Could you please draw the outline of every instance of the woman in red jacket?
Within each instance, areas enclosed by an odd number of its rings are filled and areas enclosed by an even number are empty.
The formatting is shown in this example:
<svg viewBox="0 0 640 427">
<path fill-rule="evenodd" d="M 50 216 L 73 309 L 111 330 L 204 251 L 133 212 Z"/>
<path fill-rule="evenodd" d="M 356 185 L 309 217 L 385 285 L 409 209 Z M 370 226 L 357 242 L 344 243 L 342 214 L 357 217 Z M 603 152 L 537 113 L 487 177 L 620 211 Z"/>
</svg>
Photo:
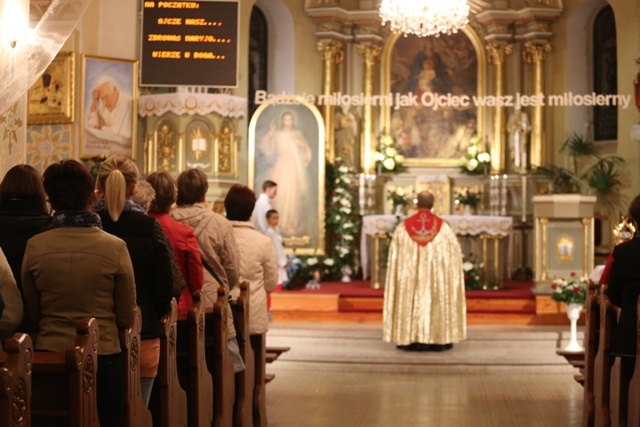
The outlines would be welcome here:
<svg viewBox="0 0 640 427">
<path fill-rule="evenodd" d="M 192 294 L 203 287 L 203 269 L 197 240 L 192 227 L 170 218 L 169 212 L 177 197 L 177 187 L 174 179 L 168 172 L 154 172 L 147 177 L 146 181 L 151 184 L 156 194 L 149 208 L 148 215 L 157 219 L 171 244 L 179 267 L 186 285 L 183 290 L 178 303 L 178 312 L 185 315 L 192 304 Z"/>
</svg>

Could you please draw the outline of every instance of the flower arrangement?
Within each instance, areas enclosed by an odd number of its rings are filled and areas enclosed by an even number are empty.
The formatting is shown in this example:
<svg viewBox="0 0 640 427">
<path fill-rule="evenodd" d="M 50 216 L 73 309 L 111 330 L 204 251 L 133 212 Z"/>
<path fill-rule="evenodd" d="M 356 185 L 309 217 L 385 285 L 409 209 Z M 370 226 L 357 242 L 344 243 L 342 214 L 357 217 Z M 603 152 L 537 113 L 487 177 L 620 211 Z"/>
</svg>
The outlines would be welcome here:
<svg viewBox="0 0 640 427">
<path fill-rule="evenodd" d="M 486 286 L 484 273 L 482 269 L 484 264 L 478 263 L 476 258 L 473 252 L 470 252 L 467 259 L 463 263 L 462 267 L 463 267 L 465 287 L 466 290 L 477 290 L 482 289 Z"/>
<path fill-rule="evenodd" d="M 491 157 L 489 153 L 485 152 L 479 152 L 478 142 L 479 144 L 480 139 L 476 134 L 470 138 L 466 156 L 461 159 L 462 163 L 460 167 L 461 172 L 465 174 L 475 175 L 488 174 L 490 170 L 490 163 Z"/>
<path fill-rule="evenodd" d="M 413 198 L 405 189 L 401 187 L 396 187 L 396 188 L 388 192 L 387 200 L 391 200 L 394 212 L 398 206 L 405 207 L 411 203 Z"/>
<path fill-rule="evenodd" d="M 398 173 L 406 171 L 406 168 L 403 164 L 404 160 L 404 156 L 400 154 L 396 148 L 396 143 L 392 136 L 387 135 L 383 135 L 380 137 L 379 150 L 375 152 L 374 157 L 376 164 L 376 170 L 378 173 L 389 172 Z"/>
<path fill-rule="evenodd" d="M 335 265 L 335 261 L 331 258 L 319 255 L 307 256 L 298 256 L 294 255 L 288 255 L 289 263 L 286 269 L 289 281 L 283 285 L 284 288 L 289 289 L 295 288 L 296 286 L 313 278 L 313 272 L 318 271 L 321 277 L 328 277 L 333 273 Z"/>
<path fill-rule="evenodd" d="M 353 171 L 343 164 L 341 158 L 336 158 L 335 163 L 327 171 L 327 177 L 333 178 L 327 189 L 328 194 L 326 220 L 327 226 L 333 233 L 335 240 L 331 257 L 335 264 L 332 274 L 339 275 L 341 270 L 344 266 L 355 267 L 356 255 L 356 234 L 360 228 L 360 219 L 358 208 L 352 188 L 353 180 L 352 176 Z"/>
<path fill-rule="evenodd" d="M 481 192 L 472 192 L 468 190 L 464 193 L 456 192 L 455 197 L 455 205 L 466 205 L 470 206 L 474 208 L 477 207 L 481 200 Z"/>
<path fill-rule="evenodd" d="M 555 279 L 550 287 L 555 291 L 552 294 L 552 299 L 558 302 L 562 302 L 566 304 L 584 304 L 587 296 L 588 282 L 588 276 L 578 277 L 573 271 L 571 274 L 571 279 L 567 281 L 561 278 Z"/>
</svg>

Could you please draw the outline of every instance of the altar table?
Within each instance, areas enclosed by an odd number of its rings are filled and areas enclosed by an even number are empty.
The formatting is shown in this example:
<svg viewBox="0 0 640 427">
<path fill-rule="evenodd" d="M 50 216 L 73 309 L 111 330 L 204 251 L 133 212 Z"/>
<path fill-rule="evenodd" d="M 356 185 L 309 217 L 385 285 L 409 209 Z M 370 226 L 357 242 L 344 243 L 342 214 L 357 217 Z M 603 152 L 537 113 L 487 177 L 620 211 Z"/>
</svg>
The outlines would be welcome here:
<svg viewBox="0 0 640 427">
<path fill-rule="evenodd" d="M 447 221 L 457 236 L 462 237 L 468 236 L 479 237 L 482 241 L 482 258 L 484 262 L 485 277 L 492 277 L 495 282 L 500 285 L 502 281 L 501 269 L 500 242 L 507 237 L 507 265 L 511 265 L 512 254 L 510 250 L 513 225 L 513 218 L 508 216 L 458 215 L 443 215 L 442 218 Z M 371 235 L 374 239 L 374 270 L 372 280 L 372 287 L 380 288 L 380 279 L 379 252 L 381 239 L 386 239 L 389 233 L 394 230 L 399 218 L 393 215 L 363 215 L 361 239 L 361 262 L 363 273 L 366 279 L 368 272 L 368 259 L 366 237 Z M 489 240 L 493 241 L 493 276 L 490 272 L 488 260 L 489 248 Z"/>
</svg>

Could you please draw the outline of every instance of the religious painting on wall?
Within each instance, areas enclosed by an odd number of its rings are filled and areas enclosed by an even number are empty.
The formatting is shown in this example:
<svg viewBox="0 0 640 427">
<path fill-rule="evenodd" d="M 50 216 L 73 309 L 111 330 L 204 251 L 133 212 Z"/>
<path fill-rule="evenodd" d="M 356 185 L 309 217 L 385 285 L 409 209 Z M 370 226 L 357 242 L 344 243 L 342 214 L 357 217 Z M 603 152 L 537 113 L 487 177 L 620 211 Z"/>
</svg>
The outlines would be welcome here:
<svg viewBox="0 0 640 427">
<path fill-rule="evenodd" d="M 135 155 L 136 127 L 136 111 L 135 104 L 137 97 L 137 61 L 95 57 L 83 55 L 82 68 L 82 107 L 80 153 L 82 158 L 91 157 L 97 155 L 122 155 L 133 159 Z"/>
<path fill-rule="evenodd" d="M 383 58 L 384 75 L 382 92 L 393 94 L 395 102 L 387 111 L 383 112 L 385 130 L 395 139 L 398 149 L 406 158 L 406 166 L 457 166 L 467 151 L 471 137 L 477 133 L 482 136 L 483 112 L 473 100 L 481 95 L 484 76 L 483 53 L 472 30 L 466 29 L 455 34 L 420 38 L 416 36 L 392 37 L 387 44 Z M 405 102 L 399 102 L 398 95 L 404 96 Z"/>
<path fill-rule="evenodd" d="M 319 111 L 315 106 L 295 97 L 283 96 L 262 104 L 256 111 L 251 120 L 249 130 L 249 184 L 259 195 L 262 191 L 262 183 L 266 180 L 275 181 L 278 187 L 277 194 L 270 204 L 279 212 L 279 226 L 288 250 L 294 250 L 299 254 L 306 255 L 322 253 L 324 249 L 324 174 L 325 167 L 324 148 L 324 125 Z"/>
<path fill-rule="evenodd" d="M 69 123 L 74 123 L 74 92 L 75 70 L 75 54 L 71 52 L 59 52 L 44 72 L 31 87 L 28 92 L 28 107 L 27 120 L 28 124 Z"/>
</svg>

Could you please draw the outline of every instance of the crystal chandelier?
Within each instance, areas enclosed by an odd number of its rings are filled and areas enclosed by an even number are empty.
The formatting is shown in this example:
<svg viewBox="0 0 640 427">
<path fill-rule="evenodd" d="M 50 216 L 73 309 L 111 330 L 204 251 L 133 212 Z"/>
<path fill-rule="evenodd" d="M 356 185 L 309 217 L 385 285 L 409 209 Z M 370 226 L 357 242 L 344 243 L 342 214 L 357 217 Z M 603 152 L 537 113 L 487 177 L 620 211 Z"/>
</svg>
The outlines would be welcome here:
<svg viewBox="0 0 640 427">
<path fill-rule="evenodd" d="M 461 28 L 468 23 L 469 7 L 465 0 L 381 0 L 380 15 L 383 25 L 389 22 L 392 33 L 402 33 L 406 36 L 412 34 L 422 37 L 455 33 Z"/>
</svg>

